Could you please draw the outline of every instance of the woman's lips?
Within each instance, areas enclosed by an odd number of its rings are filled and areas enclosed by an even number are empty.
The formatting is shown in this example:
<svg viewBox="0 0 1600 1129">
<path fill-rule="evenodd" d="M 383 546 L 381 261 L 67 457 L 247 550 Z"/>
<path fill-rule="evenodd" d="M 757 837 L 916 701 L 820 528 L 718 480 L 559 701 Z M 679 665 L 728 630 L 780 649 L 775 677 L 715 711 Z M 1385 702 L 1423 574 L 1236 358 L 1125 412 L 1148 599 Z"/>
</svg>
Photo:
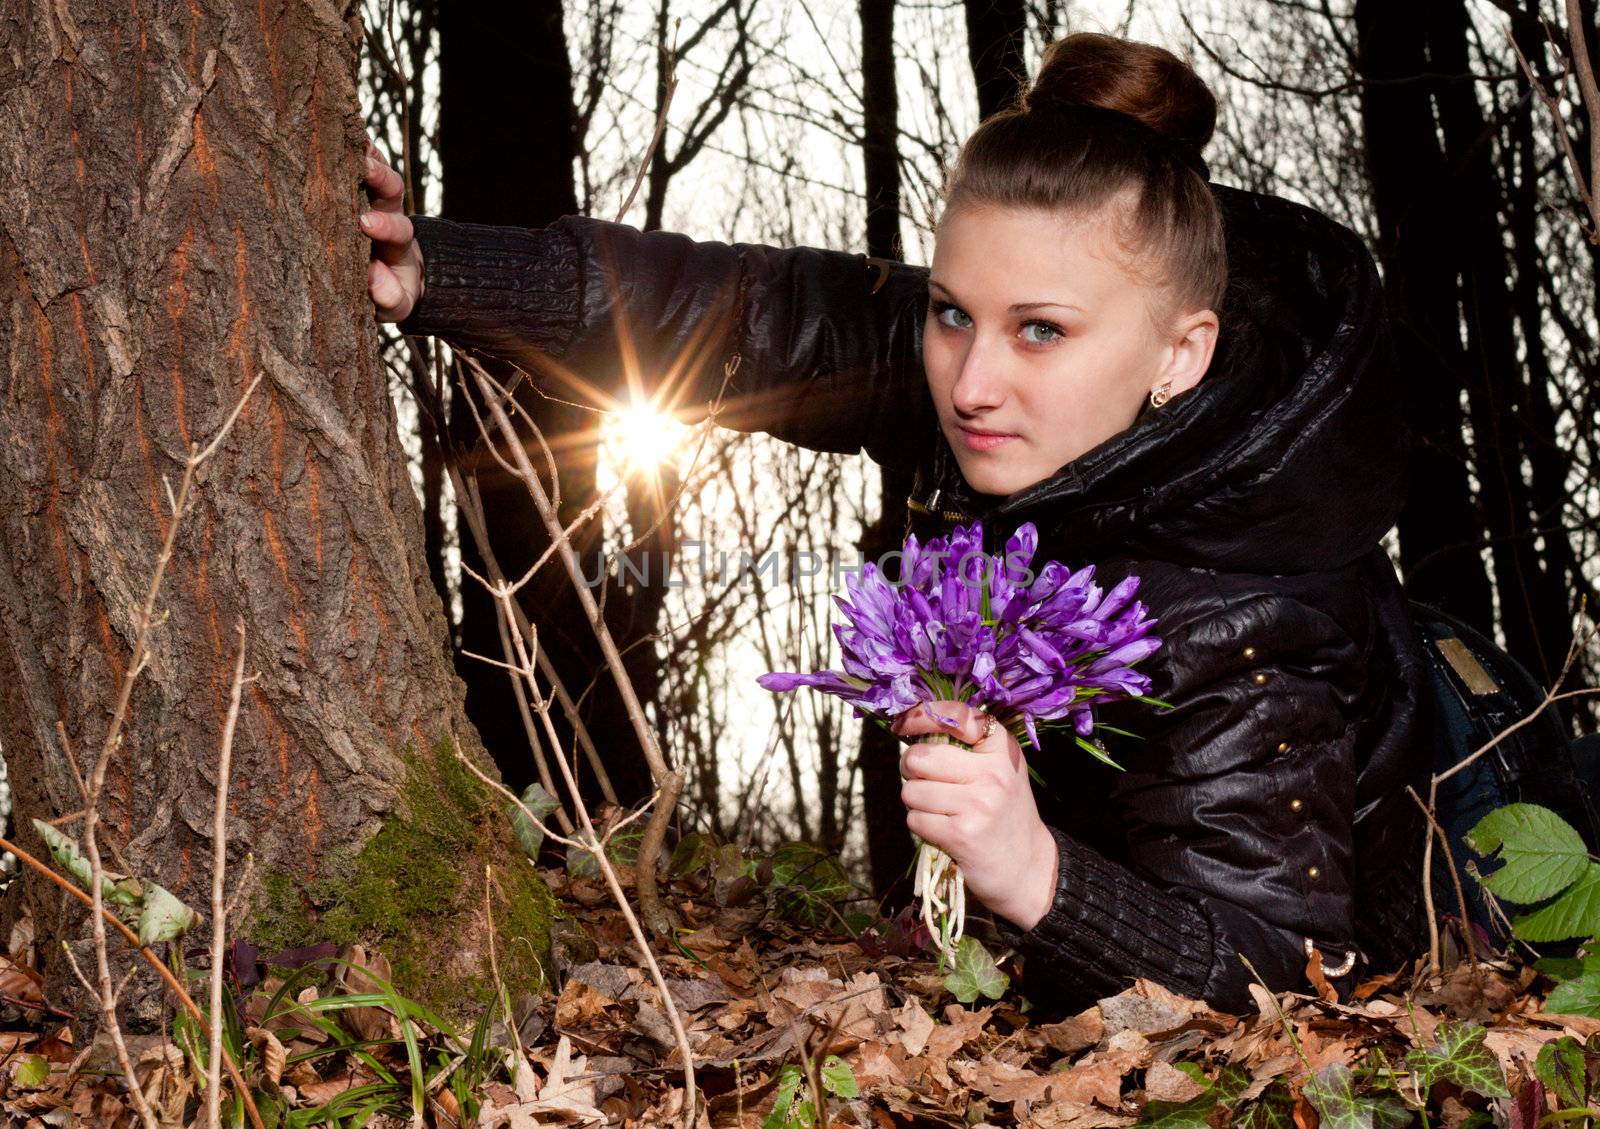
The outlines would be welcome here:
<svg viewBox="0 0 1600 1129">
<path fill-rule="evenodd" d="M 968 449 L 976 451 L 987 451 L 992 450 L 1016 438 L 1015 434 L 979 430 L 960 427 L 962 438 Z"/>
</svg>

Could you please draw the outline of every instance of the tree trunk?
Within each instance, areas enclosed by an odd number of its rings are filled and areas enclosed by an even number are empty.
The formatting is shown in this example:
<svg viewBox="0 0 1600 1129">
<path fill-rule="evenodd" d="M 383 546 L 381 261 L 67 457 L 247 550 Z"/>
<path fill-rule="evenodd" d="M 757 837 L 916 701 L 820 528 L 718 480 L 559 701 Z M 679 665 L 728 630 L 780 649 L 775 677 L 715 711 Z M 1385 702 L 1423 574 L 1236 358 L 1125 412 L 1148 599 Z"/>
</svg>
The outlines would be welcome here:
<svg viewBox="0 0 1600 1129">
<path fill-rule="evenodd" d="M 197 505 L 179 530 L 149 665 L 136 684 L 123 741 L 110 764 L 102 834 L 134 870 L 200 907 L 208 885 L 214 761 L 227 698 L 236 620 L 246 625 L 250 684 L 234 747 L 228 835 L 234 864 L 253 854 L 257 899 L 233 932 L 270 950 L 324 940 L 375 942 L 390 957 L 402 989 L 447 1008 L 489 998 L 482 912 L 484 862 L 496 863 L 498 926 L 541 944 L 548 901 L 507 838 L 501 806 L 448 751 L 452 737 L 482 761 L 448 654 L 445 618 L 424 564 L 420 512 L 406 473 L 365 284 L 368 247 L 357 226 L 364 142 L 355 78 L 362 34 L 355 0 L 263 8 L 244 0 L 202 0 L 163 18 L 120 0 L 79 0 L 70 6 L 23 3 L 0 21 L 0 313 L 8 346 L 0 376 L 8 435 L 0 453 L 0 733 L 11 774 L 22 843 L 38 846 L 27 817 L 63 817 L 83 807 L 54 728 L 61 722 L 81 758 L 98 750 L 129 661 L 137 610 L 171 519 L 164 482 L 176 484 L 187 449 L 213 435 L 254 376 L 264 375 L 235 428 L 199 476 Z M 57 941 L 83 935 L 82 914 L 41 881 L 22 884 L 53 982 L 64 985 Z M 146 1021 L 160 1017 L 149 996 L 135 1010 Z"/>
<path fill-rule="evenodd" d="M 461 5 L 442 4 L 440 30 L 440 135 L 444 214 L 459 221 L 537 227 L 578 211 L 574 182 L 575 137 L 571 72 L 559 1 L 544 1 L 507 8 L 492 21 Z M 596 639 L 559 559 L 553 557 L 519 596 L 542 646 L 579 708 L 621 799 L 633 802 L 651 793 L 652 780 Z M 508 576 L 518 578 L 545 552 L 551 542 L 521 482 L 506 474 L 481 444 L 477 424 L 459 389 L 452 389 L 451 435 L 478 478 L 494 553 Z M 536 777 L 509 672 L 463 656 L 457 667 L 468 687 L 467 709 L 508 783 L 519 791 Z M 596 413 L 538 395 L 524 380 L 519 400 L 558 457 L 562 518 L 570 523 L 595 497 Z M 630 645 L 656 629 L 661 594 L 654 569 L 649 586 L 606 589 L 606 616 L 642 702 L 653 699 L 658 677 L 654 648 Z M 496 607 L 480 584 L 463 577 L 461 651 L 502 659 Z M 596 519 L 573 535 L 586 576 L 595 576 L 603 523 Z M 464 565 L 484 575 L 482 559 L 462 519 L 461 553 Z M 495 378 L 509 387 L 515 369 L 498 361 L 482 362 Z M 558 708 L 553 718 L 566 748 L 572 747 L 571 727 Z M 659 565 L 661 545 L 646 546 Z"/>
<path fill-rule="evenodd" d="M 1417 436 L 1411 467 L 1411 488 L 1399 521 L 1402 566 L 1408 593 L 1452 612 L 1486 632 L 1492 632 L 1493 616 L 1489 583 L 1478 554 L 1481 527 L 1468 482 L 1459 379 L 1460 330 L 1455 248 L 1461 234 L 1447 223 L 1442 201 L 1451 192 L 1437 135 L 1429 85 L 1415 76 L 1436 69 L 1428 60 L 1424 13 L 1420 3 L 1356 0 L 1355 17 L 1359 43 L 1356 67 L 1363 80 L 1361 103 L 1368 171 L 1379 227 L 1378 255 L 1383 265 L 1397 371 L 1404 374 L 1401 408 Z"/>
<path fill-rule="evenodd" d="M 1024 54 L 1027 8 L 1024 0 L 964 0 L 969 59 L 975 78 L 980 120 L 1011 106 L 1026 86 L 1027 76 Z"/>
<path fill-rule="evenodd" d="M 898 128 L 898 96 L 894 66 L 894 0 L 860 0 L 864 119 L 863 150 L 867 205 L 866 230 L 869 255 L 892 260 L 901 257 Z M 898 739 L 878 726 L 862 723 L 860 763 L 870 865 L 874 890 L 880 897 L 909 898 L 910 888 L 905 879 L 912 863 L 913 845 L 905 825 L 898 763 L 902 747 Z M 864 531 L 861 549 L 865 560 L 876 560 L 901 545 L 910 519 L 905 500 L 912 484 L 908 473 L 879 467 L 882 500 L 879 518 Z"/>
<path fill-rule="evenodd" d="M 1535 547 L 1533 500 L 1523 466 L 1529 421 L 1525 417 L 1527 371 L 1519 356 L 1516 328 L 1517 314 L 1504 242 L 1503 187 L 1498 174 L 1488 125 L 1473 82 L 1440 83 L 1438 94 L 1439 118 L 1446 159 L 1453 173 L 1444 218 L 1456 235 L 1462 285 L 1462 313 L 1467 349 L 1456 385 L 1467 388 L 1475 468 L 1480 485 L 1484 523 L 1490 535 L 1501 624 L 1508 648 L 1546 686 L 1558 675 L 1571 638 L 1572 616 L 1564 578 Z M 1424 6 L 1429 18 L 1429 56 L 1433 66 L 1453 75 L 1469 71 L 1470 14 L 1460 0 L 1432 0 Z M 1523 276 L 1514 285 L 1533 289 L 1537 279 Z M 1562 533 L 1545 535 L 1547 547 Z"/>
</svg>

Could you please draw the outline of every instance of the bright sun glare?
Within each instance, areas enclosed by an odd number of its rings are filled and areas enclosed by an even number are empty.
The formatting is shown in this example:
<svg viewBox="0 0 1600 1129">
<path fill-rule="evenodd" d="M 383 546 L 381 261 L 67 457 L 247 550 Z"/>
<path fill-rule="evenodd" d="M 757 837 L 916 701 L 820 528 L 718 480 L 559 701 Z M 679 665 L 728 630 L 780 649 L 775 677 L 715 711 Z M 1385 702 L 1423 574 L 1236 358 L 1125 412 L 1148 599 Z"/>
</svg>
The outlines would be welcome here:
<svg viewBox="0 0 1600 1129">
<path fill-rule="evenodd" d="M 648 405 L 635 403 L 617 412 L 609 413 L 604 425 L 606 446 L 616 465 L 628 472 L 651 471 L 669 460 L 676 452 L 689 428 Z"/>
</svg>

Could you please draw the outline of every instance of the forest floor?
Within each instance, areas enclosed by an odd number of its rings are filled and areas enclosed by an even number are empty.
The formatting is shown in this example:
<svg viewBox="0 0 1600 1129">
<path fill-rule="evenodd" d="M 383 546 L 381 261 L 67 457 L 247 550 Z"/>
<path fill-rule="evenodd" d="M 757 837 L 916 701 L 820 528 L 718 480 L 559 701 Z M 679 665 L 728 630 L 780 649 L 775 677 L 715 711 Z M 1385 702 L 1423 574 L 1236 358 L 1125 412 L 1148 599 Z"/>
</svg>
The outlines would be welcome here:
<svg viewBox="0 0 1600 1129">
<path fill-rule="evenodd" d="M 923 929 L 908 912 L 865 928 L 825 906 L 791 871 L 718 866 L 714 860 L 671 878 L 666 893 L 683 926 L 657 958 L 694 1053 L 700 1125 L 787 1129 L 823 1126 L 1028 1125 L 1059 1129 L 1146 1125 L 1168 1128 L 1235 1125 L 1352 1129 L 1587 1123 L 1600 1064 L 1600 1020 L 1545 1010 L 1546 977 L 1512 960 L 1460 961 L 1447 935 L 1443 975 L 1378 977 L 1361 984 L 1350 1001 L 1256 990 L 1254 1013 L 1230 1017 L 1143 980 L 1075 1015 L 1048 1015 L 1030 1004 L 1010 954 L 969 943 L 956 967 L 940 970 Z M 381 954 L 349 953 L 359 970 L 338 983 L 313 965 L 271 977 L 245 994 L 235 1044 L 265 1126 L 506 1126 L 682 1124 L 686 1089 L 678 1043 L 661 998 L 600 878 L 547 869 L 545 876 L 568 916 L 556 934 L 551 994 L 502 1003 L 471 1030 L 454 1030 L 395 996 L 378 997 L 359 969 L 385 970 Z M 0 1069 L 0 1110 L 27 1126 L 136 1125 L 130 1094 L 103 1038 L 87 1049 L 72 1046 L 70 1025 L 45 1010 L 36 977 L 20 962 L 0 971 L 6 1054 Z M 185 1045 L 193 1030 L 180 1024 L 165 1036 L 129 1036 L 130 1053 L 159 1126 L 200 1125 L 202 1073 Z M 223 1124 L 247 1124 L 243 1111 L 228 1101 Z"/>
</svg>

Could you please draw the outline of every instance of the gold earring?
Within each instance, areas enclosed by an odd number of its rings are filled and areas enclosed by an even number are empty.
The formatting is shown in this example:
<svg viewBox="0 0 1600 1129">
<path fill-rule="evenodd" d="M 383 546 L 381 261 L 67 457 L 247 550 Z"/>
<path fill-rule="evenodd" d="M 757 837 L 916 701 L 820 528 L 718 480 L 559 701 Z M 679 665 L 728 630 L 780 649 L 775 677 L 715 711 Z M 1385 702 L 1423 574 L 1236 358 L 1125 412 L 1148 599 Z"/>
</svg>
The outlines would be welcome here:
<svg viewBox="0 0 1600 1129">
<path fill-rule="evenodd" d="M 1169 398 L 1171 382 L 1169 381 L 1150 393 L 1150 402 L 1152 407 L 1159 408 L 1165 404 Z"/>
</svg>

